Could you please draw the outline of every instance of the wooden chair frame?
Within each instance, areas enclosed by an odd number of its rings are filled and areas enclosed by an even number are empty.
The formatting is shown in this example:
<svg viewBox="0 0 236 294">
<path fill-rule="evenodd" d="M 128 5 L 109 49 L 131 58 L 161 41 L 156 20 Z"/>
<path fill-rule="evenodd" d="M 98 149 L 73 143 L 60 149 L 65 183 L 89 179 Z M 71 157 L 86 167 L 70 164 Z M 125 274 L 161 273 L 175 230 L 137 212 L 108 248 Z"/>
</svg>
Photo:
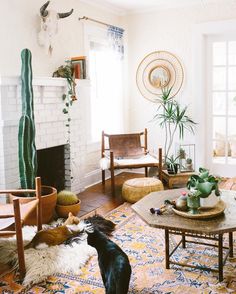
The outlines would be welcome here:
<svg viewBox="0 0 236 294">
<path fill-rule="evenodd" d="M 106 134 L 103 130 L 102 134 L 101 149 L 101 157 L 104 158 L 107 151 L 109 153 L 110 163 L 110 168 L 109 168 L 111 175 L 111 185 L 112 195 L 115 196 L 115 177 L 114 175 L 115 169 L 143 168 L 144 166 L 145 172 L 145 177 L 149 176 L 148 175 L 148 167 L 158 167 L 158 175 L 160 180 L 162 180 L 162 148 L 158 148 L 158 164 L 156 163 L 149 163 L 129 164 L 120 166 L 115 166 L 114 161 L 114 152 L 110 147 L 106 148 L 105 145 L 105 138 L 109 138 L 113 136 L 119 137 L 120 136 L 124 136 L 125 134 L 119 134 L 114 135 Z M 143 150 L 143 155 L 144 155 L 148 154 L 148 150 L 147 145 L 148 145 L 147 138 L 147 129 L 145 128 L 144 132 L 142 132 L 134 134 L 126 134 L 128 135 L 139 135 L 141 141 L 141 136 L 144 136 L 143 145 L 141 143 L 141 147 Z M 105 170 L 102 170 L 102 183 L 105 189 Z"/>
<path fill-rule="evenodd" d="M 11 224 L 15 226 L 15 230 L 11 230 L 11 227 L 6 227 L 5 229 L 1 228 L 0 233 L 0 237 L 4 237 L 16 235 L 17 252 L 18 256 L 19 267 L 20 279 L 24 278 L 26 270 L 25 265 L 24 248 L 22 230 L 22 226 L 24 223 L 24 221 L 31 212 L 37 207 L 37 229 L 38 231 L 42 229 L 42 212 L 41 189 L 41 177 L 36 177 L 35 180 L 35 189 L 30 189 L 8 190 L 0 190 L 0 194 L 16 194 L 35 193 L 36 199 L 29 202 L 29 204 L 24 204 L 20 205 L 19 199 L 13 199 L 13 207 L 12 212 L 8 213 L 1 213 L 1 205 L 0 208 L 0 219 L 13 219 Z M 24 217 L 22 218 L 21 212 L 21 208 L 25 208 L 24 211 Z M 3 209 L 6 206 L 10 206 L 8 204 L 3 205 Z"/>
</svg>

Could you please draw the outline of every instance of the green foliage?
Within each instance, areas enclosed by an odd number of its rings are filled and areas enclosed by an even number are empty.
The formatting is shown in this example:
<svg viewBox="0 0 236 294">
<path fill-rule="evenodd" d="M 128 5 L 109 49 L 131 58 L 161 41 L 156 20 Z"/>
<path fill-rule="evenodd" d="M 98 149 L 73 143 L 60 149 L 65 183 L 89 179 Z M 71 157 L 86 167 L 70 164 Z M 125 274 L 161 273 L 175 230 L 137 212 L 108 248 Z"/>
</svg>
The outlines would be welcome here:
<svg viewBox="0 0 236 294">
<path fill-rule="evenodd" d="M 215 195 L 218 196 L 220 195 L 219 187 L 218 184 L 220 179 L 219 178 L 209 174 L 209 170 L 208 170 L 204 168 L 199 168 L 199 174 L 197 175 L 192 175 L 189 179 L 187 183 L 187 185 L 188 189 L 196 191 L 198 191 L 201 198 L 205 198 L 209 196 L 213 190 L 214 192 L 215 190 Z"/>
<path fill-rule="evenodd" d="M 62 205 L 71 205 L 75 204 L 79 202 L 79 200 L 76 194 L 70 191 L 64 190 L 63 190 L 59 192 L 57 196 L 57 204 Z"/>
<path fill-rule="evenodd" d="M 35 178 L 37 174 L 37 153 L 35 143 L 35 134 L 34 111 L 33 97 L 32 76 L 32 70 L 31 61 L 32 57 L 29 49 L 24 49 L 21 53 L 22 64 L 21 73 L 21 87 L 22 109 L 22 115 L 19 122 L 18 139 L 18 147 L 19 165 L 20 181 L 22 189 L 35 189 Z"/>
<path fill-rule="evenodd" d="M 172 88 L 169 89 L 165 87 L 162 91 L 162 95 L 157 101 L 159 104 L 156 115 L 154 116 L 154 120 L 158 122 L 161 127 L 165 129 L 165 140 L 164 151 L 165 159 L 168 157 L 173 143 L 174 137 L 177 131 L 179 135 L 179 140 L 184 138 L 185 131 L 188 131 L 194 133 L 194 127 L 195 123 L 192 118 L 187 115 L 187 106 L 183 107 L 176 100 L 170 96 Z"/>
<path fill-rule="evenodd" d="M 166 157 L 166 162 L 169 172 L 172 171 L 173 173 L 177 173 L 174 171 L 178 170 L 178 169 L 180 165 L 178 162 L 178 160 L 180 156 L 174 157 L 172 154 L 170 157 Z"/>
<path fill-rule="evenodd" d="M 67 94 L 64 93 L 62 96 L 62 100 L 64 101 L 64 106 L 62 110 L 63 114 L 67 115 L 67 121 L 65 125 L 67 128 L 68 137 L 67 141 L 70 145 L 70 120 L 71 122 L 70 113 L 70 108 L 73 104 L 74 101 L 78 99 L 76 97 L 75 88 L 76 84 L 74 80 L 72 67 L 69 65 L 62 65 L 53 73 L 53 77 L 61 77 L 66 79 L 67 80 L 68 88 Z"/>
</svg>

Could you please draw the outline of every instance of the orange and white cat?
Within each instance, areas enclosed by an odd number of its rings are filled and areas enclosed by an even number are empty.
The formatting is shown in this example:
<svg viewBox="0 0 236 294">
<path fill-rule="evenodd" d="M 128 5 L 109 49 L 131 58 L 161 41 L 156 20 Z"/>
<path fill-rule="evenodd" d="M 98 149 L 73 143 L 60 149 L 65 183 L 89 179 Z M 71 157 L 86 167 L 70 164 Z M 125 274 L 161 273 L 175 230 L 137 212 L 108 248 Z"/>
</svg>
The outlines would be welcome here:
<svg viewBox="0 0 236 294">
<path fill-rule="evenodd" d="M 70 238 L 77 236 L 80 233 L 86 229 L 86 230 L 90 230 L 91 224 L 88 224 L 84 222 L 80 222 L 79 218 L 75 216 L 70 212 L 67 219 L 64 223 L 63 225 L 53 228 L 42 230 L 36 233 L 36 234 L 30 242 L 23 248 L 26 249 L 32 248 L 39 249 L 44 249 L 51 246 L 59 245 L 63 243 Z"/>
</svg>

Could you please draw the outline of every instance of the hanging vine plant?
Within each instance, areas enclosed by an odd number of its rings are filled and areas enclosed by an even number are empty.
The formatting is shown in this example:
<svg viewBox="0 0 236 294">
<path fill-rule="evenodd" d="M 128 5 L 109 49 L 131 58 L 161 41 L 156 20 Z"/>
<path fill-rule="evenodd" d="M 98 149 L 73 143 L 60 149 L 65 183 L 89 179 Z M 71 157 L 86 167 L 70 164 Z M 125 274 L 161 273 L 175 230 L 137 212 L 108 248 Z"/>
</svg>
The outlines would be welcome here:
<svg viewBox="0 0 236 294">
<path fill-rule="evenodd" d="M 70 113 L 70 108 L 75 100 L 77 100 L 75 88 L 76 85 L 73 74 L 73 70 L 71 66 L 69 65 L 64 65 L 66 66 L 61 66 L 53 73 L 53 77 L 61 77 L 66 79 L 67 81 L 68 87 L 68 91 L 62 95 L 62 98 L 65 104 L 64 105 L 64 109 L 63 107 L 62 111 L 67 117 L 66 127 L 68 128 L 68 138 L 67 140 L 69 144 L 70 142 L 70 124 L 71 120 Z"/>
</svg>

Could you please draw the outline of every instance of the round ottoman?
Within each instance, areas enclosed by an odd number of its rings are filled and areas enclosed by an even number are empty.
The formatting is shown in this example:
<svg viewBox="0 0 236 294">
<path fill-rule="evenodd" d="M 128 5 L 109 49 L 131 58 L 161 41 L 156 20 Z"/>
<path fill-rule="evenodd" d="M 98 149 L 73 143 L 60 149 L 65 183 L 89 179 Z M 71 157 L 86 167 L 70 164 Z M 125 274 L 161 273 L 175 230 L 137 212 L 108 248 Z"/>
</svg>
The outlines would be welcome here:
<svg viewBox="0 0 236 294">
<path fill-rule="evenodd" d="M 151 192 L 165 190 L 161 181 L 155 178 L 150 178 L 146 177 L 144 178 L 136 178 L 125 181 L 122 187 L 122 197 L 127 201 L 131 203 L 135 203 L 136 202 Z"/>
</svg>

